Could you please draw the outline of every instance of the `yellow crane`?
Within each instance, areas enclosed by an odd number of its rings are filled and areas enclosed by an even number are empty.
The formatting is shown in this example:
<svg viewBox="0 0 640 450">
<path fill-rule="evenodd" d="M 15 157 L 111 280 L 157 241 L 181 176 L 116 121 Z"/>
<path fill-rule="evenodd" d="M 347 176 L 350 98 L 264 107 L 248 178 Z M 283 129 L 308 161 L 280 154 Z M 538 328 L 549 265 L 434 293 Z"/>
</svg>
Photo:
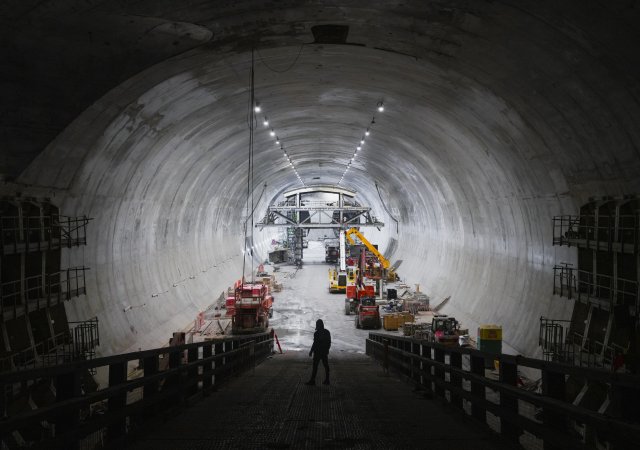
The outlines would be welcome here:
<svg viewBox="0 0 640 450">
<path fill-rule="evenodd" d="M 375 246 L 368 241 L 356 228 L 352 228 L 346 231 L 345 236 L 351 245 L 355 245 L 355 242 L 351 236 L 354 233 L 359 239 L 367 248 L 370 251 L 377 257 L 380 262 L 383 269 L 387 270 L 390 266 L 390 262 L 377 250 Z"/>
</svg>

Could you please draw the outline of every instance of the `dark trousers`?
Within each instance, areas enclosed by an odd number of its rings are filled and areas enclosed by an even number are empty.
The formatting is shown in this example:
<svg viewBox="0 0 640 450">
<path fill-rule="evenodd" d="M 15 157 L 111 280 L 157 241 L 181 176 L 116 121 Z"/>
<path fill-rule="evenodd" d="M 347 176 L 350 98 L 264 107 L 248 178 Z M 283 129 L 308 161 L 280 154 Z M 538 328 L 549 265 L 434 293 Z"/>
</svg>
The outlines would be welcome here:
<svg viewBox="0 0 640 450">
<path fill-rule="evenodd" d="M 325 370 L 325 380 L 329 380 L 329 372 L 328 355 L 319 355 L 314 353 L 313 360 L 313 367 L 312 374 L 310 380 L 315 381 L 318 369 L 319 363 L 321 360 Z"/>
</svg>

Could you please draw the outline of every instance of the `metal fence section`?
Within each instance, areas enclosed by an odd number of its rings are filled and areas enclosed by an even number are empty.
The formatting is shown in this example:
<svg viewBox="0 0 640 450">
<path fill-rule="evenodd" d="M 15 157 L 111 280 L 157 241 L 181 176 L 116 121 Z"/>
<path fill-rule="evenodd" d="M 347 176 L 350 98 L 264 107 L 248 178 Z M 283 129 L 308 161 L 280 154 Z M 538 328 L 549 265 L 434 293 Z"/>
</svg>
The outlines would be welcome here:
<svg viewBox="0 0 640 450">
<path fill-rule="evenodd" d="M 366 342 L 366 354 L 382 363 L 384 370 L 392 370 L 410 379 L 431 395 L 443 398 L 449 404 L 491 427 L 513 441 L 515 445 L 522 445 L 525 440 L 534 441 L 537 445 L 531 446 L 555 449 L 595 448 L 599 445 L 611 449 L 635 448 L 640 440 L 640 412 L 637 407 L 640 396 L 640 377 L 510 355 L 494 355 L 469 348 L 447 347 L 431 342 L 371 332 Z M 606 386 L 606 401 L 598 408 L 583 406 L 569 397 L 567 386 L 575 381 L 581 386 Z M 540 392 L 519 387 L 519 371 L 522 367 L 540 374 Z M 487 365 L 494 366 L 494 360 L 498 361 L 499 371 L 496 377 L 492 378 L 493 371 L 486 370 Z"/>
<path fill-rule="evenodd" d="M 91 219 L 85 216 L 72 217 L 55 214 L 56 215 L 28 216 L 0 216 L 0 253 L 4 255 L 26 252 L 55 250 L 65 247 L 69 248 L 86 244 L 86 227 Z"/>
<path fill-rule="evenodd" d="M 17 436 L 29 446 L 51 449 L 93 449 L 105 443 L 116 444 L 140 427 L 146 419 L 161 411 L 175 408 L 191 397 L 204 394 L 234 375 L 251 368 L 271 354 L 273 350 L 273 339 L 270 333 L 263 333 L 123 354 L 39 369 L 0 374 L 0 405 L 4 418 L 0 423 L 1 448 L 13 448 Z M 102 367 L 108 374 L 108 384 L 94 392 L 84 392 L 87 373 Z M 33 410 L 26 408 L 19 412 L 15 406 L 32 397 L 33 392 L 44 390 L 55 396 L 55 402 L 39 404 Z"/>
<path fill-rule="evenodd" d="M 80 322 L 69 322 L 69 329 L 40 341 L 29 347 L 4 357 L 0 359 L 0 372 L 5 372 L 13 370 L 25 370 L 52 366 L 80 360 L 89 360 L 95 358 L 95 349 L 99 344 L 99 336 L 98 319 L 96 317 L 89 320 Z M 96 371 L 91 371 L 93 375 Z"/>
<path fill-rule="evenodd" d="M 575 269 L 566 265 L 558 265 L 553 267 L 554 273 L 554 294 L 573 299 L 583 303 L 587 303 L 591 300 L 604 301 L 614 306 L 621 304 L 633 306 L 637 304 L 639 288 L 639 283 L 634 280 L 625 279 L 620 277 L 615 278 L 609 275 L 599 274 L 594 275 L 591 271 Z"/>
<path fill-rule="evenodd" d="M 30 312 L 54 306 L 66 300 L 86 294 L 86 281 L 85 272 L 90 269 L 86 267 L 73 267 L 56 272 L 28 277 L 21 280 L 14 280 L 0 284 L 0 316 L 5 320 L 14 319 Z"/>
<path fill-rule="evenodd" d="M 553 245 L 579 246 L 604 251 L 617 251 L 625 253 L 637 253 L 640 242 L 640 215 L 619 215 L 617 219 L 613 216 L 599 215 L 561 215 L 553 217 Z"/>
</svg>

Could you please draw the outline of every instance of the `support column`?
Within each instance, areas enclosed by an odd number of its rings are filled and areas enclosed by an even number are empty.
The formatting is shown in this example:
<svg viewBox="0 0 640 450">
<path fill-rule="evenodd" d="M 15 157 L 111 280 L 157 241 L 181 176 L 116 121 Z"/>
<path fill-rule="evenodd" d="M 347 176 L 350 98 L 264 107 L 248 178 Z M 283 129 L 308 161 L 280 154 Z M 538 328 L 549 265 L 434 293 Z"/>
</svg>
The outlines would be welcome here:
<svg viewBox="0 0 640 450">
<path fill-rule="evenodd" d="M 108 379 L 109 387 L 113 387 L 125 383 L 127 380 L 127 366 L 126 362 L 120 362 L 109 365 L 109 377 Z M 107 442 L 112 442 L 122 437 L 126 434 L 126 417 L 122 417 L 110 423 L 107 429 Z M 126 407 L 126 401 L 127 393 L 123 392 L 108 398 L 108 410 L 110 414 L 118 412 Z"/>
<path fill-rule="evenodd" d="M 543 370 L 542 377 L 542 395 L 562 401 L 566 401 L 565 388 L 565 375 L 562 373 Z M 564 434 L 568 432 L 568 425 L 565 415 L 551 410 L 543 410 L 543 422 L 545 426 Z M 549 441 L 544 441 L 544 450 L 562 450 L 565 446 L 555 444 Z"/>
<path fill-rule="evenodd" d="M 485 375 L 485 358 L 481 356 L 470 355 L 470 370 L 472 374 L 484 377 Z M 473 417 L 479 420 L 484 424 L 486 423 L 486 410 L 483 405 L 475 401 L 472 404 L 471 413 Z M 484 385 L 478 382 L 471 380 L 471 393 L 476 397 L 484 401 L 486 397 L 486 390 Z"/>
<path fill-rule="evenodd" d="M 506 361 L 502 358 L 500 361 L 500 382 L 515 387 L 517 384 L 517 366 L 515 363 Z M 521 431 L 517 426 L 510 423 L 501 417 L 500 421 L 501 425 L 501 434 L 514 442 L 518 442 Z M 519 412 L 518 407 L 518 399 L 508 394 L 500 393 L 500 406 L 504 409 L 510 411 L 510 415 L 517 416 Z"/>
</svg>

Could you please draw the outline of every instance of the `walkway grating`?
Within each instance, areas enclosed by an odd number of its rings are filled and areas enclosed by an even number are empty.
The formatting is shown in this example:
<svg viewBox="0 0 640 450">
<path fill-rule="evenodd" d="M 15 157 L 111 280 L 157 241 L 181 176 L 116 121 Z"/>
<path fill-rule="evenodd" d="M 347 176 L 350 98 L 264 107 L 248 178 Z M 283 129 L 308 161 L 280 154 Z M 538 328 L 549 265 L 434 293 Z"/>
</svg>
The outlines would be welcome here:
<svg viewBox="0 0 640 450">
<path fill-rule="evenodd" d="M 308 386 L 304 384 L 311 371 L 311 359 L 301 354 L 292 353 L 274 356 L 250 372 L 231 381 L 204 399 L 164 420 L 158 419 L 126 447 L 137 450 L 271 449 L 395 449 L 414 448 L 437 449 L 512 449 L 502 438 L 456 411 L 450 411 L 442 402 L 424 398 L 420 392 L 412 390 L 412 386 L 392 376 L 385 376 L 378 364 L 364 356 L 332 359 L 332 386 Z M 322 381 L 323 371 L 321 366 L 317 382 Z"/>
</svg>

